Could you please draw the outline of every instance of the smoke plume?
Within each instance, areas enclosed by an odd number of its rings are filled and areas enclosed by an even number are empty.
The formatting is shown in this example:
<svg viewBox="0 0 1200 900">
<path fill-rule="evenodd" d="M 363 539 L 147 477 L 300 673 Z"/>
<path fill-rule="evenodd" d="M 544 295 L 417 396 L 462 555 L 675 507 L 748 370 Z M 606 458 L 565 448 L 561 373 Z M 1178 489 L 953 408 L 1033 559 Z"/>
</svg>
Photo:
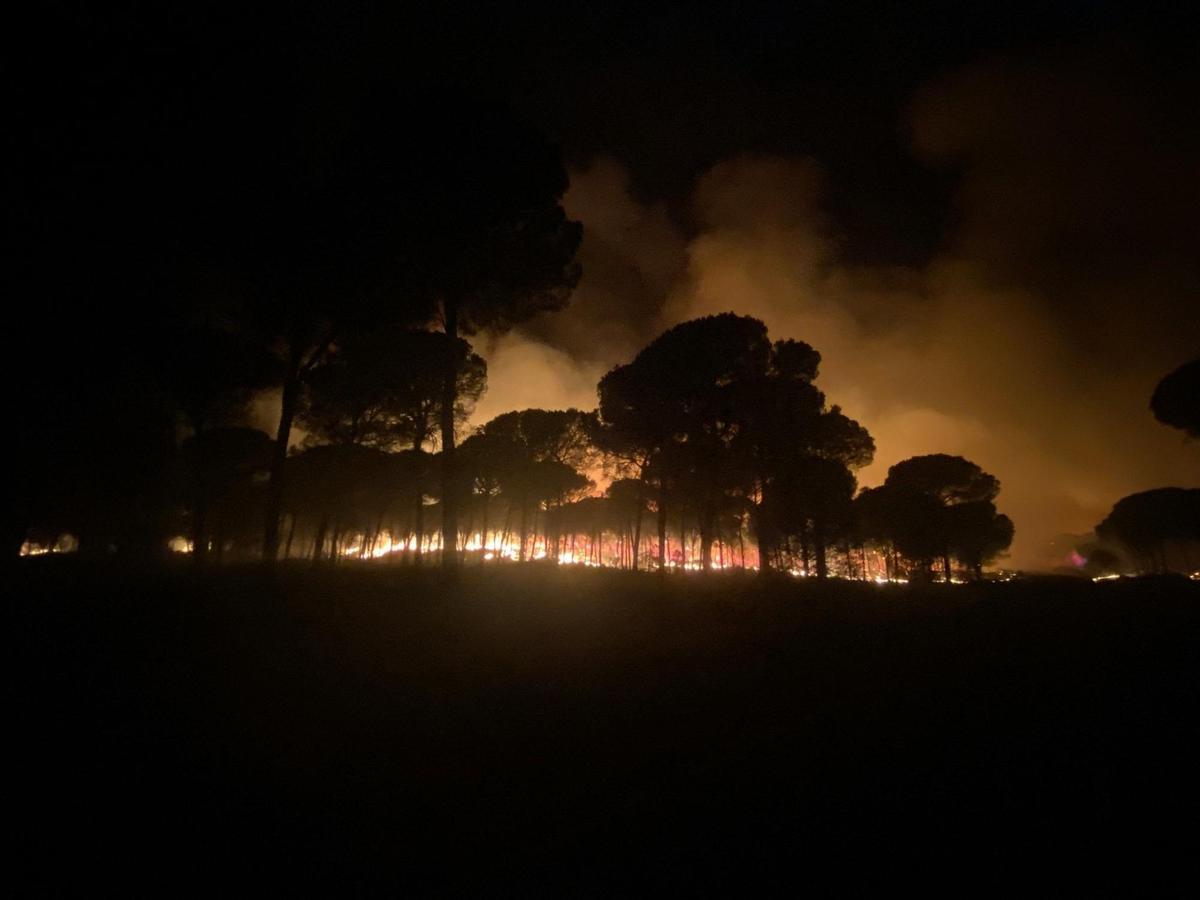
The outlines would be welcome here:
<svg viewBox="0 0 1200 900">
<path fill-rule="evenodd" d="M 954 167 L 959 185 L 941 249 L 921 266 L 887 268 L 851 265 L 840 260 L 838 234 L 822 212 L 823 176 L 819 160 L 746 154 L 718 163 L 698 179 L 685 217 L 634 198 L 621 165 L 604 158 L 573 174 L 567 210 L 585 224 L 584 277 L 570 308 L 482 349 L 490 362 L 490 391 L 477 409 L 477 421 L 521 405 L 594 407 L 596 379 L 667 327 L 694 316 L 730 310 L 763 318 L 774 336 L 807 340 L 824 356 L 819 383 L 830 400 L 867 426 L 878 443 L 876 462 L 858 474 L 864 486 L 881 482 L 889 465 L 914 454 L 944 452 L 965 455 L 1001 479 L 999 505 L 1017 524 L 1012 564 L 1044 568 L 1062 563 L 1045 549 L 1056 534 L 1086 532 L 1126 493 L 1169 484 L 1196 486 L 1200 449 L 1153 421 L 1147 402 L 1158 378 L 1200 351 L 1200 248 L 1194 216 L 1200 205 L 1200 144 L 1187 99 L 1155 91 L 1132 59 L 1108 52 L 1079 55 L 1066 62 L 995 60 L 950 74 L 917 94 L 905 116 L 912 149 L 928 165 Z"/>
</svg>

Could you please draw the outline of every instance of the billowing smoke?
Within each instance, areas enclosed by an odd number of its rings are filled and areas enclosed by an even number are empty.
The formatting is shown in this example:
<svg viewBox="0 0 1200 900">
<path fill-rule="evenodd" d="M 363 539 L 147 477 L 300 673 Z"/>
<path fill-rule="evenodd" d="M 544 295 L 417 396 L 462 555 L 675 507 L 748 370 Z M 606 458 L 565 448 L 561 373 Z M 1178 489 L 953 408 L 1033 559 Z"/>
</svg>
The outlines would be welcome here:
<svg viewBox="0 0 1200 900">
<path fill-rule="evenodd" d="M 859 474 L 862 484 L 878 483 L 892 463 L 917 453 L 944 452 L 966 455 L 1002 479 L 1000 506 L 1017 524 L 1012 564 L 1036 568 L 1056 565 L 1044 548 L 1056 533 L 1088 531 L 1126 493 L 1168 484 L 1195 486 L 1200 475 L 1200 449 L 1154 421 L 1146 407 L 1157 379 L 1200 350 L 1200 241 L 1194 215 L 1200 206 L 1200 147 L 1188 101 L 1146 84 L 1135 63 L 1111 51 L 1054 64 L 994 60 L 928 85 L 913 101 L 907 117 L 914 152 L 932 165 L 955 167 L 959 180 L 954 213 L 940 250 L 922 266 L 900 268 L 860 267 L 841 261 L 835 229 L 822 213 L 822 168 L 817 160 L 745 155 L 716 164 L 696 182 L 687 238 L 665 210 L 634 199 L 620 165 L 605 159 L 573 174 L 568 210 L 585 223 L 584 278 L 570 309 L 502 339 L 490 351 L 490 393 L 479 406 L 478 421 L 517 406 L 594 406 L 596 378 L 665 328 L 689 317 L 729 310 L 762 317 L 775 337 L 801 337 L 824 355 L 820 383 L 830 399 L 869 427 L 879 447 L 875 464 Z"/>
<path fill-rule="evenodd" d="M 487 390 L 477 403 L 472 420 L 473 424 L 481 424 L 507 411 L 533 407 L 556 409 L 572 407 L 590 409 L 595 406 L 595 386 L 606 369 L 602 363 L 575 358 L 562 349 L 513 333 L 489 340 L 476 340 L 477 347 L 488 362 L 488 379 Z"/>
</svg>

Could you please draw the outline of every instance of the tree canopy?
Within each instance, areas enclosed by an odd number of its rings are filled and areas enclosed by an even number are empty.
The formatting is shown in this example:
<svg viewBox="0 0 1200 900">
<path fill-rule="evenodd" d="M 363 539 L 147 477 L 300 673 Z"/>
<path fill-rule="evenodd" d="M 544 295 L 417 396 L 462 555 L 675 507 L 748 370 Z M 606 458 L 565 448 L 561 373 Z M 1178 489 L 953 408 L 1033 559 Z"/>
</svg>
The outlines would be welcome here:
<svg viewBox="0 0 1200 900">
<path fill-rule="evenodd" d="M 1200 438 L 1200 359 L 1186 363 L 1170 373 L 1161 380 L 1153 393 L 1150 406 L 1155 417 L 1163 424 L 1182 430 L 1192 438 Z"/>
<path fill-rule="evenodd" d="M 1105 519 L 1095 527 L 1098 536 L 1115 542 L 1126 549 L 1141 572 L 1159 572 L 1170 570 L 1170 557 L 1173 545 L 1182 548 L 1200 541 L 1200 489 L 1167 487 L 1132 494 L 1119 500 Z"/>
<path fill-rule="evenodd" d="M 934 559 L 941 559 L 944 578 L 948 581 L 952 576 L 951 558 L 955 557 L 978 576 L 984 564 L 1008 548 L 1013 538 L 1013 525 L 1007 517 L 997 512 L 993 502 L 1001 488 L 998 479 L 963 457 L 940 453 L 909 458 L 892 466 L 882 487 L 865 493 L 858 504 L 863 525 L 870 537 L 889 543 L 907 558 L 917 561 L 923 574 L 927 575 Z"/>
</svg>

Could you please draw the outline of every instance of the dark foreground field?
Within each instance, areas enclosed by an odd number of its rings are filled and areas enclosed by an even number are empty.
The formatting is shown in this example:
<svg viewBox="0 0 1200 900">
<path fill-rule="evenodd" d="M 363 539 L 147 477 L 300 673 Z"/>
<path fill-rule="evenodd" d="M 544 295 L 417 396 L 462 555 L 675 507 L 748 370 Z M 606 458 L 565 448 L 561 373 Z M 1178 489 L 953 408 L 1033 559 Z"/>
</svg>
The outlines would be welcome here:
<svg viewBox="0 0 1200 900">
<path fill-rule="evenodd" d="M 851 584 L 762 583 L 756 578 L 685 579 L 544 568 L 467 571 L 453 587 L 428 574 L 397 570 L 232 570 L 201 578 L 185 568 L 142 574 L 66 560 L 36 560 L 7 575 L 14 606 L 10 805 L 19 877 L 46 888 L 141 884 L 170 891 L 216 885 L 415 889 L 419 893 L 626 893 L 665 886 L 693 893 L 771 885 L 789 892 L 835 875 L 844 887 L 867 876 L 897 883 L 969 869 L 968 890 L 1053 864 L 1059 877 L 1076 883 L 1134 868 L 1144 884 L 1184 868 L 1194 854 L 1200 779 L 1200 589 L 1186 582 L 1020 583 L 915 592 Z"/>
</svg>

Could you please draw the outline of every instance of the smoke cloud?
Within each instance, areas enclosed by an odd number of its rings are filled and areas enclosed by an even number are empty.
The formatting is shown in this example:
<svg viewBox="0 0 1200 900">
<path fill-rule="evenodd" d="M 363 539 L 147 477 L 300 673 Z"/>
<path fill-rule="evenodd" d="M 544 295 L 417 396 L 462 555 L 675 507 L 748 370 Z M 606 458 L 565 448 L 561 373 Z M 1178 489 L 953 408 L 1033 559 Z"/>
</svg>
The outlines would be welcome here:
<svg viewBox="0 0 1200 900">
<path fill-rule="evenodd" d="M 859 474 L 864 486 L 881 482 L 889 465 L 914 454 L 944 452 L 965 455 L 1001 478 L 1000 508 L 1017 524 L 1011 564 L 1036 569 L 1062 564 L 1047 548 L 1055 534 L 1087 532 L 1126 493 L 1169 484 L 1195 486 L 1200 472 L 1200 448 L 1152 420 L 1147 403 L 1158 378 L 1200 351 L 1200 248 L 1194 216 L 1200 205 L 1200 145 L 1186 99 L 1155 91 L 1132 60 L 1108 51 L 1053 64 L 999 59 L 950 74 L 913 98 L 906 121 L 914 153 L 932 166 L 954 166 L 960 182 L 942 249 L 919 267 L 850 266 L 839 259 L 837 232 L 822 212 L 823 174 L 818 160 L 744 155 L 714 165 L 696 182 L 686 234 L 664 208 L 636 200 L 621 165 L 604 158 L 573 174 L 567 210 L 585 224 L 584 277 L 570 308 L 485 348 L 491 388 L 477 410 L 476 421 L 519 406 L 595 406 L 595 382 L 608 367 L 626 361 L 660 330 L 691 317 L 729 310 L 762 318 L 775 338 L 802 338 L 823 353 L 820 387 L 875 435 L 876 462 Z"/>
</svg>

